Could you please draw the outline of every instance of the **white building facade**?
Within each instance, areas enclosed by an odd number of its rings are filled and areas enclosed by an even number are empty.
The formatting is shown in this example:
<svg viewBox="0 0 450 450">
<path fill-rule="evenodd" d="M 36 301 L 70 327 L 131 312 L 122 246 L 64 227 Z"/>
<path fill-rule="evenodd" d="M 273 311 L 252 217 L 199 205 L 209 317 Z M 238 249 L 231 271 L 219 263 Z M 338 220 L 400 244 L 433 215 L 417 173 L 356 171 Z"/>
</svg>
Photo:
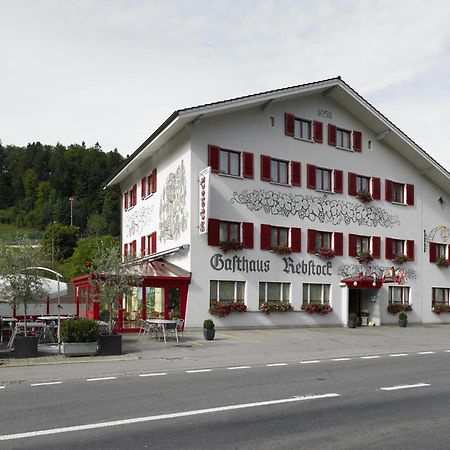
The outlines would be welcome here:
<svg viewBox="0 0 450 450">
<path fill-rule="evenodd" d="M 449 304 L 450 281 L 448 228 L 450 224 L 450 174 L 340 78 L 323 81 L 177 111 L 131 156 L 108 184 L 119 184 L 123 193 L 122 234 L 124 254 L 132 254 L 148 279 L 132 303 L 123 305 L 123 318 L 137 309 L 140 317 L 157 313 L 168 317 L 175 309 L 184 318 L 187 327 L 201 327 L 205 318 L 212 318 L 219 327 L 261 327 L 346 325 L 349 313 L 355 313 L 363 324 L 383 325 L 396 323 L 399 317 L 392 312 L 407 311 L 409 323 L 450 323 Z M 189 282 L 181 297 L 169 283 L 178 277 Z M 170 274 L 155 271 L 155 266 L 170 269 Z"/>
</svg>

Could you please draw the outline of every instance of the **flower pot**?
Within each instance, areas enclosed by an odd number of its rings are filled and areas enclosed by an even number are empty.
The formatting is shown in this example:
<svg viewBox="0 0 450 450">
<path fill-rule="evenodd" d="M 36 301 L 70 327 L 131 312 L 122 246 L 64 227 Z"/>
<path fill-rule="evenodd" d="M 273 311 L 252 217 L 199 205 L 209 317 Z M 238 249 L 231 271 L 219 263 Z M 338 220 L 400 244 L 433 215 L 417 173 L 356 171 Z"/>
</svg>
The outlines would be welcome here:
<svg viewBox="0 0 450 450">
<path fill-rule="evenodd" d="M 122 355 L 122 334 L 101 334 L 98 339 L 99 354 L 103 356 L 108 355 Z"/>
<path fill-rule="evenodd" d="M 213 340 L 215 336 L 215 329 L 205 329 L 204 327 L 203 332 L 205 340 Z"/>
<path fill-rule="evenodd" d="M 349 320 L 348 323 L 348 327 L 351 328 L 356 328 L 357 326 L 357 320 Z"/>
<path fill-rule="evenodd" d="M 62 353 L 66 356 L 92 356 L 97 354 L 97 342 L 62 342 Z"/>
<path fill-rule="evenodd" d="M 38 342 L 39 338 L 36 336 L 31 336 L 27 337 L 23 336 L 16 336 L 14 340 L 14 350 L 16 358 L 37 357 L 38 355 Z"/>
<path fill-rule="evenodd" d="M 407 319 L 403 320 L 398 319 L 400 320 L 398 322 L 400 327 L 406 327 L 407 325 L 407 321 L 408 323 Z"/>
</svg>

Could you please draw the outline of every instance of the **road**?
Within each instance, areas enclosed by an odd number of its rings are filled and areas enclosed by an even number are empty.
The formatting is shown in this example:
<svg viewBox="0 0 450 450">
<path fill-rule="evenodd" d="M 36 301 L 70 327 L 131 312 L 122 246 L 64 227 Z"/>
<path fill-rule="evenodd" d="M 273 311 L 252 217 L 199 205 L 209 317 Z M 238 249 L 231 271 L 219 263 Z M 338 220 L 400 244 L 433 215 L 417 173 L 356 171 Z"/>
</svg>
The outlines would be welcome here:
<svg viewBox="0 0 450 450">
<path fill-rule="evenodd" d="M 0 449 L 136 449 L 140 448 L 227 449 L 371 449 L 442 449 L 450 447 L 446 431 L 450 423 L 450 387 L 449 383 L 450 351 L 441 350 L 416 352 L 379 354 L 333 358 L 280 361 L 276 359 L 263 363 L 244 365 L 205 366 L 192 369 L 180 368 L 154 372 L 135 369 L 121 374 L 91 378 L 78 377 L 59 379 L 57 370 L 54 379 L 33 380 L 5 385 L 0 391 Z"/>
</svg>

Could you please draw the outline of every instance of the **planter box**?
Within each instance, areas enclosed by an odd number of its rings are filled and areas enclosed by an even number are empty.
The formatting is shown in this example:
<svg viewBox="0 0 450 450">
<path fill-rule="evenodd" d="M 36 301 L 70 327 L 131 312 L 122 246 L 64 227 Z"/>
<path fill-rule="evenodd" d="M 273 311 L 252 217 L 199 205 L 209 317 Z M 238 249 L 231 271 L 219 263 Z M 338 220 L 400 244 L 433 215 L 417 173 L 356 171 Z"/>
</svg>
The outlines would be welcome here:
<svg viewBox="0 0 450 450">
<path fill-rule="evenodd" d="M 36 336 L 31 336 L 27 337 L 23 336 L 16 336 L 14 340 L 14 352 L 16 358 L 37 357 L 38 355 L 38 342 L 39 338 Z"/>
<path fill-rule="evenodd" d="M 215 336 L 215 329 L 203 329 L 203 332 L 205 340 L 213 340 Z"/>
<path fill-rule="evenodd" d="M 97 342 L 88 342 L 74 343 L 62 342 L 62 353 L 66 356 L 92 356 L 97 354 Z"/>
<path fill-rule="evenodd" d="M 98 341 L 99 350 L 99 354 L 103 356 L 108 355 L 122 355 L 122 334 L 105 334 L 99 336 Z"/>
<path fill-rule="evenodd" d="M 399 320 L 398 322 L 400 327 L 406 327 L 407 325 L 407 319 L 403 320 Z"/>
<path fill-rule="evenodd" d="M 348 323 L 348 327 L 351 328 L 356 328 L 357 326 L 357 320 L 349 320 Z"/>
</svg>

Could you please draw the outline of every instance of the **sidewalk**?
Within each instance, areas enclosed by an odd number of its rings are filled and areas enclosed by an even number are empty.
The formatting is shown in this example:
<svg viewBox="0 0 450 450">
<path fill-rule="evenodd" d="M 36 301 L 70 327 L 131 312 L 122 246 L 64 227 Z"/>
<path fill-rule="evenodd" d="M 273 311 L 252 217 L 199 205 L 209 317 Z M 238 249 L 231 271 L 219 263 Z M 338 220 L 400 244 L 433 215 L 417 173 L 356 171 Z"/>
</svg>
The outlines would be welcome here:
<svg viewBox="0 0 450 450">
<path fill-rule="evenodd" d="M 340 327 L 312 328 L 222 330 L 217 330 L 215 339 L 211 341 L 204 340 L 202 331 L 186 331 L 178 344 L 174 339 L 165 343 L 146 336 L 139 337 L 136 333 L 123 334 L 123 354 L 116 356 L 68 357 L 58 353 L 58 345 L 44 344 L 39 346 L 40 357 L 36 358 L 17 359 L 4 346 L 0 348 L 0 369 L 16 367 L 87 363 L 96 364 L 120 362 L 122 368 L 126 362 L 140 361 L 150 363 L 153 370 L 166 370 L 168 363 L 172 366 L 183 367 L 220 366 L 228 364 L 254 364 L 270 362 L 366 355 L 380 355 L 395 352 L 405 352 L 450 349 L 450 325 L 417 326 L 411 325 L 404 329 L 396 326 L 346 328 Z"/>
</svg>

